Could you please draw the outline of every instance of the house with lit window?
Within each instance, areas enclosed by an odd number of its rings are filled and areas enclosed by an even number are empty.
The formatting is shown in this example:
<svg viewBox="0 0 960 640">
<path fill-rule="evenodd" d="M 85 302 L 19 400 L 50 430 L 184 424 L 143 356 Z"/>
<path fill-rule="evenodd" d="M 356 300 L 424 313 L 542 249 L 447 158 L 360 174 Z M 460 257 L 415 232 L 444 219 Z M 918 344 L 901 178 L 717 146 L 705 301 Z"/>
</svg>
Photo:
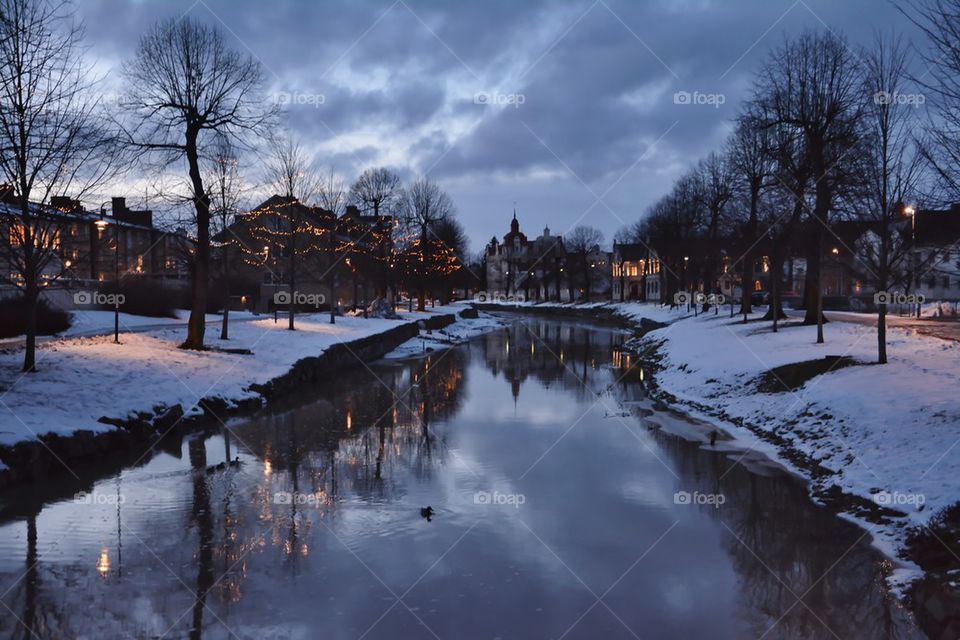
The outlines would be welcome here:
<svg viewBox="0 0 960 640">
<path fill-rule="evenodd" d="M 47 256 L 40 279 L 46 297 L 61 306 L 72 307 L 72 292 L 114 282 L 118 277 L 127 285 L 131 278 L 148 280 L 170 289 L 186 289 L 189 285 L 188 257 L 194 242 L 183 233 L 164 231 L 154 226 L 152 212 L 148 210 L 135 210 L 128 207 L 125 198 L 116 197 L 97 211 L 86 210 L 78 200 L 64 196 L 54 196 L 47 205 L 30 203 L 31 231 L 37 234 Z M 21 276 L 17 266 L 25 239 L 25 232 L 21 210 L 10 189 L 0 186 L 0 258 L 2 273 L 0 280 L 0 298 L 18 295 Z"/>
<path fill-rule="evenodd" d="M 610 261 L 611 300 L 615 302 L 624 301 L 661 301 L 661 264 L 655 252 L 643 243 L 614 243 Z"/>
</svg>

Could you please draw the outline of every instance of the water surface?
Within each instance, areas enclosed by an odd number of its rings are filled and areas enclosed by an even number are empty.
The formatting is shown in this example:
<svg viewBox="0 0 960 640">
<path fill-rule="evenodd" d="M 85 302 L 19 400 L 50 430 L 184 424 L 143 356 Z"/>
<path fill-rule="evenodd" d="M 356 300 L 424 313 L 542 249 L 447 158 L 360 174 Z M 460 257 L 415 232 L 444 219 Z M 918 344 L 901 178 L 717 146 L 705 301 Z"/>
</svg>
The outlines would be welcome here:
<svg viewBox="0 0 960 640">
<path fill-rule="evenodd" d="M 17 638 L 583 638 L 910 638 L 915 632 L 882 587 L 886 563 L 871 549 L 864 531 L 809 503 L 804 485 L 787 474 L 749 471 L 731 455 L 653 429 L 639 370 L 619 348 L 626 336 L 606 328 L 527 318 L 467 344 L 417 361 L 379 363 L 305 390 L 300 397 L 233 424 L 218 436 L 168 444 L 144 463 L 88 486 L 86 499 L 19 500 L 0 523 L 0 635 Z M 436 511 L 429 522 L 420 513 L 428 504 Z"/>
</svg>

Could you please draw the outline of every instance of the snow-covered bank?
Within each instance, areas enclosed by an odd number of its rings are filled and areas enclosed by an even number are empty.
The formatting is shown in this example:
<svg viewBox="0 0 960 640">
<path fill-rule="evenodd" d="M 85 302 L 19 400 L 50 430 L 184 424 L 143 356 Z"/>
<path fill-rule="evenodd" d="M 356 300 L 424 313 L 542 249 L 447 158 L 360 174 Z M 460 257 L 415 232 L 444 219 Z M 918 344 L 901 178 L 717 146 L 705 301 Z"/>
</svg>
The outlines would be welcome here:
<svg viewBox="0 0 960 640">
<path fill-rule="evenodd" d="M 691 415 L 720 424 L 754 450 L 760 450 L 810 478 L 812 495 L 823 498 L 835 487 L 883 507 L 904 513 L 902 517 L 873 517 L 861 510 L 847 515 L 872 532 L 876 546 L 893 558 L 903 548 L 907 527 L 926 523 L 937 511 L 957 501 L 960 490 L 960 397 L 955 393 L 960 377 L 960 344 L 893 328 L 889 329 L 889 365 L 876 365 L 876 331 L 871 327 L 838 321 L 826 326 L 826 345 L 815 345 L 816 328 L 789 323 L 773 334 L 767 322 L 749 322 L 709 314 L 674 322 L 665 328 L 649 332 L 640 346 L 656 347 L 661 370 L 656 373 L 656 384 Z M 829 357 L 842 355 L 857 362 L 817 375 L 792 391 L 767 372 L 777 367 Z M 797 453 L 814 465 L 802 464 Z"/>
<path fill-rule="evenodd" d="M 199 400 L 217 396 L 233 403 L 259 395 L 249 388 L 287 373 L 299 359 L 321 354 L 332 346 L 383 333 L 409 322 L 461 311 L 464 306 L 453 305 L 419 313 L 402 313 L 399 320 L 340 317 L 331 325 L 326 314 L 298 316 L 297 331 L 288 331 L 286 318 L 261 317 L 231 324 L 229 341 L 218 340 L 219 332 L 208 329 L 207 341 L 212 350 L 200 352 L 176 348 L 185 338 L 185 327 L 177 326 L 121 335 L 121 345 L 114 344 L 112 336 L 62 338 L 42 344 L 37 351 L 37 372 L 27 375 L 20 373 L 22 353 L 13 349 L 0 354 L 0 445 L 9 445 L 50 433 L 68 435 L 81 429 L 101 433 L 116 428 L 97 421 L 103 416 L 120 419 L 161 406 L 182 405 L 187 415 L 200 413 Z M 457 331 L 455 322 L 448 331 Z"/>
<path fill-rule="evenodd" d="M 520 302 L 494 301 L 479 302 L 479 306 L 501 309 L 505 311 L 515 310 L 528 312 L 541 310 L 561 313 L 567 311 L 583 316 L 594 314 L 599 318 L 615 316 L 629 322 L 638 323 L 644 319 L 659 323 L 667 323 L 694 314 L 681 307 L 672 308 L 656 303 L 632 302 L 601 302 L 579 303 L 544 302 L 534 302 L 526 301 Z"/>
<path fill-rule="evenodd" d="M 404 343 L 383 357 L 389 359 L 397 359 L 417 357 L 432 351 L 453 347 L 481 334 L 491 331 L 503 326 L 503 321 L 480 311 L 477 318 L 469 318 L 459 317 L 457 322 L 442 329 L 434 331 L 421 331 L 421 335 Z"/>
</svg>

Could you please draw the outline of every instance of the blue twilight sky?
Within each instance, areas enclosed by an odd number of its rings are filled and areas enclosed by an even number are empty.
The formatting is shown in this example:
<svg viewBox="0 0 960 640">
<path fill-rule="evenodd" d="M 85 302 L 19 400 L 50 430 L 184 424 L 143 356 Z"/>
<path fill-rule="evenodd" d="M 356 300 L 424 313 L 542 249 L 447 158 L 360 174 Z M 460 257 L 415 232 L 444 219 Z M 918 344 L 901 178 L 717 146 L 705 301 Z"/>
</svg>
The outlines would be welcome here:
<svg viewBox="0 0 960 640">
<path fill-rule="evenodd" d="M 155 20 L 187 14 L 222 28 L 231 43 L 259 58 L 266 67 L 270 93 L 289 102 L 283 121 L 316 155 L 317 163 L 335 169 L 349 181 L 365 167 L 382 164 L 394 167 L 406 178 L 427 173 L 453 195 L 474 251 L 506 231 L 515 202 L 523 230 L 535 236 L 547 225 L 558 234 L 581 222 L 600 228 L 609 244 L 618 228 L 639 218 L 683 170 L 723 142 L 740 102 L 750 89 L 751 75 L 771 47 L 806 28 L 829 28 L 845 35 L 853 48 L 868 44 L 876 31 L 897 30 L 922 49 L 915 27 L 886 0 L 595 0 L 353 1 L 178 0 L 174 1 L 84 0 L 77 5 L 86 22 L 91 52 L 109 87 L 118 82 L 118 64 L 133 53 L 139 35 Z M 676 105 L 676 92 L 689 92 L 690 101 Z"/>
</svg>

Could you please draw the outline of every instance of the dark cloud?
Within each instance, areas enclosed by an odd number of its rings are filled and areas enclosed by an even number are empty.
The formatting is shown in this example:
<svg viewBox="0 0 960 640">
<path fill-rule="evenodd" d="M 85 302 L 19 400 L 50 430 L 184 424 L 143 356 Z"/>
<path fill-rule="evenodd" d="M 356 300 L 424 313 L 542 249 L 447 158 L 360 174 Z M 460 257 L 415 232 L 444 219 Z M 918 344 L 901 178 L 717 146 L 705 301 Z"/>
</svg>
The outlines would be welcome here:
<svg viewBox="0 0 960 640">
<path fill-rule="evenodd" d="M 742 99 L 749 91 L 751 74 L 771 47 L 805 28 L 830 28 L 846 34 L 853 48 L 869 43 L 875 29 L 902 29 L 910 37 L 916 33 L 892 3 L 869 0 L 690 0 L 642 2 L 607 0 L 573 2 L 496 0 L 447 3 L 434 0 L 390 2 L 263 2 L 251 0 L 186 0 L 160 3 L 123 0 L 86 0 L 77 7 L 86 21 L 93 54 L 108 68 L 132 54 L 139 36 L 153 21 L 186 14 L 222 28 L 239 48 L 260 59 L 268 70 L 271 92 L 296 96 L 287 109 L 286 124 L 320 153 L 317 161 L 334 166 L 349 179 L 373 162 L 394 165 L 409 177 L 427 171 L 456 197 L 463 221 L 476 249 L 493 234 L 502 235 L 515 199 L 526 227 L 537 233 L 547 224 L 560 233 L 579 221 L 600 226 L 609 240 L 621 223 L 637 219 L 682 170 L 721 143 Z M 595 199 L 609 190 L 603 198 L 613 213 Z"/>
</svg>

